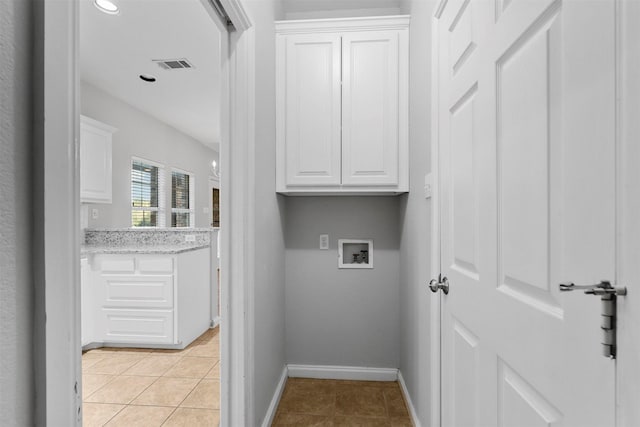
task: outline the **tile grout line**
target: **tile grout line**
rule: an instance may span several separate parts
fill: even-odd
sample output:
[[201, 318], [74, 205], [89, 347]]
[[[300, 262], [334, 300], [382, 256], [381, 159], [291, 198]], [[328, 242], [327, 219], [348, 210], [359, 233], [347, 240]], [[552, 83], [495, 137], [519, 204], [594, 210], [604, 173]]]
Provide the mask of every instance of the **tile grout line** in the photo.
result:
[[[113, 375], [111, 379], [106, 383], [99, 387], [90, 394], [85, 397], [83, 397], [83, 405], [85, 402], [87, 403], [94, 403], [92, 402], [87, 402], [84, 400], [87, 399], [88, 399], [103, 388], [105, 387], [112, 382], [119, 376], [117, 375]], [[109, 375], [107, 374], [87, 374], [90, 375]]]
[[123, 405], [123, 407], [118, 411], [110, 418], [103, 424], [101, 425], [104, 426], [110, 422], [113, 419], [129, 405]]

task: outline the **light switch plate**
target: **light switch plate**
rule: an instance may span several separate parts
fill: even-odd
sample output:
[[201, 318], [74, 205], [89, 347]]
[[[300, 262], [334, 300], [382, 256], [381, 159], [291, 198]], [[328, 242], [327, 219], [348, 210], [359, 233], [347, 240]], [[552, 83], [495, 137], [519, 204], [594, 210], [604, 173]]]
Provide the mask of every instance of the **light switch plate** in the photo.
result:
[[329, 248], [329, 235], [327, 234], [321, 234], [320, 237], [319, 241], [320, 241], [319, 245], [321, 250], [328, 250]]
[[97, 208], [92, 208], [91, 212], [91, 216], [93, 220], [98, 219], [99, 215], [99, 212]]

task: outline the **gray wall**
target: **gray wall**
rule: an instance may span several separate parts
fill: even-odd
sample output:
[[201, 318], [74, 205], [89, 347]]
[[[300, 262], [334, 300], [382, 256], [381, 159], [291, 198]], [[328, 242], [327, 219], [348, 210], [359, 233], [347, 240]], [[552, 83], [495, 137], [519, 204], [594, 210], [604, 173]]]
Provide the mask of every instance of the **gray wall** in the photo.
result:
[[249, 0], [244, 3], [251, 18], [255, 32], [255, 100], [256, 104], [255, 119], [255, 214], [254, 280], [255, 285], [254, 342], [255, 357], [254, 376], [254, 401], [255, 421], [252, 425], [258, 426], [262, 423], [285, 366], [284, 333], [284, 302], [284, 246], [283, 227], [284, 215], [282, 199], [275, 192], [275, 32], [274, 21], [282, 17], [281, 4], [280, 0]]
[[[287, 202], [286, 249], [286, 336], [287, 362], [294, 364], [331, 365], [397, 368], [399, 361], [399, 234], [398, 197], [289, 197]], [[370, 238], [374, 240], [373, 269], [338, 269], [337, 248], [339, 238]], [[329, 234], [330, 250], [319, 250], [319, 234]]]
[[31, 260], [32, 219], [32, 162], [33, 118], [31, 82], [33, 77], [32, 48], [34, 40], [33, 1], [0, 1], [0, 213], [0, 424], [8, 426], [25, 426], [35, 424], [35, 386], [33, 358], [33, 331], [34, 291]]
[[403, 5], [403, 12], [411, 14], [410, 37], [410, 193], [402, 197], [400, 218], [401, 228], [400, 304], [401, 308], [400, 335], [400, 369], [407, 385], [413, 403], [423, 426], [430, 426], [430, 339], [430, 293], [425, 286], [436, 272], [430, 272], [430, 243], [431, 202], [423, 197], [424, 176], [430, 169], [430, 144], [431, 136], [430, 111], [431, 94], [430, 87], [431, 65], [431, 21], [435, 4], [431, 1], [421, 0], [404, 0]]
[[117, 128], [118, 130], [113, 137], [113, 195], [112, 204], [90, 204], [89, 214], [92, 208], [99, 209], [99, 218], [94, 220], [89, 216], [89, 227], [131, 227], [130, 200], [130, 177], [131, 157], [135, 156], [165, 165], [165, 208], [166, 225], [170, 227], [171, 197], [171, 168], [175, 167], [195, 174], [195, 227], [210, 227], [210, 213], [203, 213], [203, 208], [210, 208], [211, 198], [208, 181], [211, 174], [211, 161], [218, 158], [217, 152], [170, 126], [154, 118], [92, 85], [82, 81], [81, 88], [81, 110], [82, 114]]

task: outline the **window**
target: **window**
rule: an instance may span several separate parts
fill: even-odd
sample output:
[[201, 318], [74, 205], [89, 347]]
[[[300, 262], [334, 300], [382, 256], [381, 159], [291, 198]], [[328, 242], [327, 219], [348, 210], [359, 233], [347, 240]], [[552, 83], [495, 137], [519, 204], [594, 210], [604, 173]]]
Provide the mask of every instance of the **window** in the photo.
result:
[[162, 168], [161, 166], [144, 160], [133, 158], [131, 172], [131, 201], [132, 205], [131, 218], [131, 223], [133, 227], [164, 227], [164, 215], [162, 197], [163, 179]]
[[220, 204], [219, 206], [220, 198], [219, 188], [212, 188], [212, 227], [220, 227]]
[[193, 227], [194, 223], [193, 194], [193, 176], [188, 173], [176, 170], [172, 170], [172, 182], [171, 186], [172, 190], [171, 223], [171, 227]]

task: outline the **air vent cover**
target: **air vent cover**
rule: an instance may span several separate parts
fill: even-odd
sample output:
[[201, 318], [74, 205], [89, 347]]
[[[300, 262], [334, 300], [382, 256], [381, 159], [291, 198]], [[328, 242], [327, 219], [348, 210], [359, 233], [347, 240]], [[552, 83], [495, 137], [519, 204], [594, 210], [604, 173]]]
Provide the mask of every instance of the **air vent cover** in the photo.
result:
[[151, 60], [154, 62], [160, 67], [165, 70], [188, 69], [196, 68], [185, 58], [181, 58], [179, 59], [171, 59], [155, 60]]

